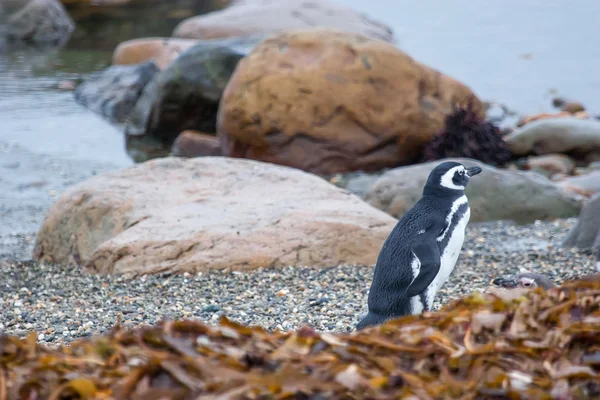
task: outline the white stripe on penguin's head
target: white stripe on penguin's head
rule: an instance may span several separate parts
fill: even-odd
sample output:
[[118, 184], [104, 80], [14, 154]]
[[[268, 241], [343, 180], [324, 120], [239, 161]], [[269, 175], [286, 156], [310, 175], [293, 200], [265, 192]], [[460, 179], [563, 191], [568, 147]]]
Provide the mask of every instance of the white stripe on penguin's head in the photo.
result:
[[456, 172], [460, 173], [467, 174], [466, 170], [465, 170], [464, 166], [460, 165], [450, 169], [442, 175], [440, 183], [442, 187], [450, 189], [459, 190], [465, 190], [465, 186], [456, 185], [453, 180]]

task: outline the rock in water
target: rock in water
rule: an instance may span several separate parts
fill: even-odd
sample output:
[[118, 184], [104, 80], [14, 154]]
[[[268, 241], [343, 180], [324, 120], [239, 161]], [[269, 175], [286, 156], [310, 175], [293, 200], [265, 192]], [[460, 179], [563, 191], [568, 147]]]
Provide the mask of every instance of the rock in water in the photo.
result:
[[[168, 152], [177, 136], [183, 131], [190, 129], [216, 134], [216, 125], [217, 111], [222, 94], [239, 60], [251, 51], [254, 46], [261, 41], [263, 37], [238, 37], [236, 38], [201, 41], [185, 51], [168, 67], [157, 75], [144, 89], [129, 118], [126, 130], [128, 152], [135, 161], [143, 161], [154, 155], [145, 148], [164, 148]], [[156, 155], [161, 155], [158, 150]]]
[[3, 0], [0, 4], [0, 39], [11, 44], [23, 44], [27, 45], [60, 47], [66, 43], [75, 29], [75, 25], [59, 0]]
[[421, 196], [423, 186], [431, 170], [440, 163], [447, 160], [457, 161], [469, 166], [477, 165], [484, 169], [479, 179], [473, 179], [465, 192], [469, 200], [472, 222], [479, 222], [497, 220], [510, 220], [520, 223], [527, 223], [548, 218], [565, 218], [577, 216], [581, 209], [583, 199], [563, 192], [552, 182], [538, 173], [527, 171], [512, 171], [494, 168], [472, 159], [462, 158], [451, 158], [442, 160], [393, 169], [385, 173], [370, 188], [365, 198], [368, 203], [398, 218], [414, 205]]
[[516, 129], [505, 137], [506, 142], [513, 154], [517, 155], [561, 153], [570, 155], [577, 160], [583, 161], [586, 165], [593, 161], [600, 160], [600, 122], [592, 119], [569, 118], [549, 118], [536, 120]]
[[75, 99], [82, 105], [112, 121], [122, 122], [127, 118], [145, 87], [159, 70], [153, 61], [148, 61], [135, 65], [112, 66], [78, 86], [74, 93]]
[[600, 252], [600, 194], [595, 196], [585, 204], [579, 216], [577, 224], [571, 231], [563, 242], [563, 247], [576, 247], [584, 249], [594, 248]]
[[112, 61], [116, 65], [125, 65], [138, 64], [145, 61], [152, 60], [160, 70], [164, 69], [183, 52], [198, 43], [198, 40], [193, 40], [169, 38], [143, 38], [139, 39], [133, 39], [119, 44], [114, 51]]
[[326, 29], [310, 29], [279, 34], [266, 39], [239, 63], [223, 95], [218, 114], [218, 131], [224, 155], [253, 159], [291, 166], [322, 175], [359, 170], [371, 171], [410, 163], [419, 159], [424, 146], [443, 125], [444, 119], [452, 105], [473, 98], [474, 108], [484, 116], [484, 106], [466, 86], [417, 62], [397, 48], [385, 42], [354, 34]]
[[373, 264], [384, 241], [396, 222], [394, 218], [370, 206], [355, 196], [330, 184], [323, 179], [299, 170], [248, 160], [238, 160], [221, 157], [203, 157], [194, 159], [162, 158], [117, 171], [101, 174], [74, 186], [62, 194], [51, 208], [39, 232], [34, 252], [35, 260], [68, 265], [85, 266], [85, 270], [116, 274], [123, 273], [195, 272], [213, 269], [251, 270], [259, 267], [360, 265]]
[[352, 9], [326, 0], [313, 1], [299, 0], [244, 0], [235, 2], [232, 6], [220, 11], [216, 11], [184, 20], [175, 29], [172, 36], [177, 37], [195, 39], [209, 39], [235, 36], [262, 35], [269, 35], [276, 32], [315, 27], [326, 27], [363, 35], [388, 42], [395, 43], [395, 38], [391, 28]]

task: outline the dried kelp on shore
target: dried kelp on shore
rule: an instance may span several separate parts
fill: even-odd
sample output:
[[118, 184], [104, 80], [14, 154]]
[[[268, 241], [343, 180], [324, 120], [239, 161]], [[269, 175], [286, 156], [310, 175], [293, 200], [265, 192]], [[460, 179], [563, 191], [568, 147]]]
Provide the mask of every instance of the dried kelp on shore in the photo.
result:
[[402, 318], [383, 325], [347, 334], [320, 334], [309, 328], [287, 333], [270, 333], [258, 328], [238, 325], [224, 318], [217, 327], [191, 321], [166, 321], [155, 326], [126, 330], [117, 326], [108, 334], [74, 342], [69, 346], [52, 349], [38, 345], [35, 333], [24, 339], [8, 336], [0, 338], [0, 399], [261, 399], [587, 399], [600, 397], [600, 282], [578, 281], [549, 291], [503, 290], [492, 289], [484, 294], [477, 293], [449, 304], [438, 312]]
[[424, 148], [422, 162], [432, 161], [450, 157], [465, 157], [472, 158], [493, 166], [505, 166], [512, 158], [512, 154], [501, 135], [499, 128], [490, 122], [486, 121], [475, 112], [471, 103], [458, 107], [446, 116], [443, 127]]

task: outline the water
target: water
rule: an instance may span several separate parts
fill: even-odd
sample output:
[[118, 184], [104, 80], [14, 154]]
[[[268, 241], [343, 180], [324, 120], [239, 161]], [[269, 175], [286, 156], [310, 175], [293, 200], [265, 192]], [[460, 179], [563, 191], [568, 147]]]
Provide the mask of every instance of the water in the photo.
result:
[[500, 1], [446, 0], [397, 1], [381, 0], [337, 0], [344, 4], [364, 12], [394, 28], [398, 46], [417, 60], [448, 74], [467, 85], [485, 100], [498, 101], [521, 113], [535, 113], [552, 111], [551, 100], [556, 94], [582, 102], [591, 112], [600, 113], [600, 47], [594, 44], [600, 32], [597, 22], [600, 18], [600, 2], [589, 0], [574, 2], [566, 0], [504, 0]]
[[22, 146], [35, 153], [50, 154], [60, 159], [86, 160], [96, 162], [106, 162], [121, 166], [130, 165], [132, 162], [123, 150], [123, 138], [120, 129], [75, 102], [72, 91], [58, 90], [58, 84], [63, 81], [75, 79], [91, 71], [103, 68], [107, 65], [107, 54], [103, 52], [91, 52], [66, 50], [50, 55], [27, 51], [11, 54], [7, 61], [0, 64], [0, 122], [0, 142], [6, 152], [16, 145]]
[[85, 161], [104, 164], [109, 163], [116, 168], [133, 164], [125, 149], [122, 127], [108, 122], [74, 101], [73, 92], [58, 89], [59, 84], [64, 81], [85, 78], [87, 74], [110, 66], [113, 49], [121, 42], [138, 37], [169, 36], [175, 27], [182, 19], [210, 11], [221, 6], [217, 0], [175, 0], [168, 2], [161, 0], [138, 0], [127, 6], [111, 7], [92, 7], [75, 3], [69, 10], [77, 26], [68, 43], [63, 49], [47, 52], [31, 50], [0, 55], [0, 164], [3, 153], [24, 148], [33, 153], [62, 160]]
[[[600, 111], [600, 74], [600, 47], [592, 45], [598, 33], [595, 22], [600, 15], [600, 2], [588, 0], [575, 3], [564, 0], [543, 1], [539, 0], [490, 2], [425, 0], [419, 2], [400, 0], [393, 2], [386, 0], [337, 0], [393, 26], [400, 47], [417, 60], [448, 74], [471, 87], [482, 99], [501, 102], [522, 113], [552, 112], [551, 98], [560, 95], [580, 101], [592, 112]], [[110, 162], [119, 167], [132, 164], [125, 151], [121, 129], [75, 103], [72, 92], [59, 90], [55, 87], [63, 80], [76, 78], [109, 65], [112, 51], [118, 42], [136, 37], [168, 35], [179, 20], [199, 11], [190, 5], [201, 3], [190, 0], [179, 0], [177, 9], [170, 10], [171, 17], [159, 24], [147, 15], [168, 15], [159, 10], [132, 6], [128, 13], [113, 11], [101, 12], [79, 7], [70, 11], [78, 20], [78, 27], [66, 49], [44, 56], [24, 52], [0, 58], [0, 146], [20, 145], [34, 152], [70, 159]]]

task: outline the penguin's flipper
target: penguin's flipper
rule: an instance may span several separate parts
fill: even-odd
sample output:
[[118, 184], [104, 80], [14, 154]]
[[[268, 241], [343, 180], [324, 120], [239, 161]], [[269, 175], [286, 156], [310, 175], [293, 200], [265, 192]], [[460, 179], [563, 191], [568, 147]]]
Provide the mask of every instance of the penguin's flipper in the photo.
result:
[[423, 292], [432, 282], [439, 271], [440, 267], [440, 252], [434, 237], [430, 240], [414, 243], [411, 247], [412, 252], [419, 260], [421, 264], [419, 274], [408, 287], [406, 293], [407, 297], [413, 297]]

